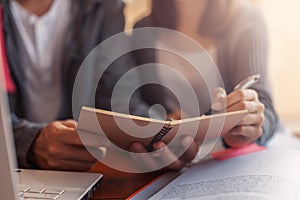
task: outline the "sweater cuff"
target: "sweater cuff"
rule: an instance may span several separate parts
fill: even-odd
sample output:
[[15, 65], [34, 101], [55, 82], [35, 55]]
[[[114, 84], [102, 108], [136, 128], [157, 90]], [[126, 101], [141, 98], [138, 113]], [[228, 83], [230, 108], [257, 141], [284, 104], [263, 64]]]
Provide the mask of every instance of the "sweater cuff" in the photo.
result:
[[29, 162], [28, 157], [31, 148], [39, 134], [42, 129], [45, 125], [46, 124], [38, 124], [26, 123], [26, 128], [22, 127], [14, 128], [15, 138], [16, 153], [17, 157], [18, 165], [19, 168], [36, 168], [33, 164]]

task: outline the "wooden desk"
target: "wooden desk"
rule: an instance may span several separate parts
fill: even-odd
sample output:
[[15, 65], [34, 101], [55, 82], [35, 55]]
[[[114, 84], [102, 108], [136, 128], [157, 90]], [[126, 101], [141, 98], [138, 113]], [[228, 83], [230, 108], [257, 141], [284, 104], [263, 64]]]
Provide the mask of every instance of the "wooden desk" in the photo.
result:
[[94, 200], [108, 200], [114, 199], [116, 200], [125, 199], [145, 185], [149, 182], [161, 174], [157, 172], [156, 172], [141, 174], [132, 174], [120, 172], [113, 169], [107, 167], [99, 163], [90, 171], [96, 172], [100, 172], [104, 174], [104, 178], [103, 179], [100, 187], [95, 193], [92, 198]]

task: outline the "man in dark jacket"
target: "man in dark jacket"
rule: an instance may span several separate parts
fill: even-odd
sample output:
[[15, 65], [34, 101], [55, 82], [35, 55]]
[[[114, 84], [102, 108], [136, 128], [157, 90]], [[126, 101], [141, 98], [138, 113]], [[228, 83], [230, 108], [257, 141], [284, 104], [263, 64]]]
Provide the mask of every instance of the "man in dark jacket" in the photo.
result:
[[[120, 0], [66, 0], [62, 1], [56, 0], [27, 0], [23, 1], [17, 0], [2, 0], [5, 44], [11, 76], [16, 87], [15, 91], [9, 94], [9, 100], [11, 108], [15, 142], [18, 162], [20, 167], [33, 167], [47, 169], [72, 170], [88, 170], [95, 162], [95, 158], [91, 156], [82, 143], [76, 131], [76, 123], [73, 119], [72, 106], [72, 92], [75, 79], [80, 66], [85, 58], [94, 47], [106, 39], [124, 30], [123, 4]], [[126, 55], [114, 62], [102, 76], [99, 83], [102, 87], [96, 93], [96, 106], [103, 109], [111, 110], [111, 97], [114, 86], [120, 77], [130, 69], [130, 60]], [[136, 98], [131, 113], [138, 115], [146, 115], [148, 109], [147, 104]], [[186, 155], [190, 158], [196, 153], [197, 146], [195, 143]], [[176, 168], [182, 167], [184, 162], [177, 162]]]

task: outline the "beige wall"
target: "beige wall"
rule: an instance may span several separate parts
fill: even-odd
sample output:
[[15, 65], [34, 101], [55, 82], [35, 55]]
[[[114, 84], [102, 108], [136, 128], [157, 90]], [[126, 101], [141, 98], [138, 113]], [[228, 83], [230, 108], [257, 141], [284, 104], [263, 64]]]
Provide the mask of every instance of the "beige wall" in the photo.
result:
[[[262, 11], [265, 16], [269, 30], [270, 40], [270, 60], [269, 69], [271, 81], [274, 91], [274, 100], [275, 106], [281, 118], [289, 128], [300, 132], [300, 49], [300, 0], [290, 0], [286, 1], [280, 0], [251, 0], [255, 2]], [[126, 10], [126, 14], [128, 19], [127, 28], [131, 27], [135, 20], [140, 19], [144, 14], [149, 12], [149, 0], [125, 0], [129, 5]]]
[[283, 121], [293, 129], [295, 129], [300, 132], [300, 50], [299, 52], [300, 44], [300, 0], [290, 0], [286, 1], [278, 0], [258, 0], [258, 4], [262, 10], [264, 14], [269, 28], [269, 32], [271, 40], [270, 65], [270, 71], [274, 92], [275, 105]]

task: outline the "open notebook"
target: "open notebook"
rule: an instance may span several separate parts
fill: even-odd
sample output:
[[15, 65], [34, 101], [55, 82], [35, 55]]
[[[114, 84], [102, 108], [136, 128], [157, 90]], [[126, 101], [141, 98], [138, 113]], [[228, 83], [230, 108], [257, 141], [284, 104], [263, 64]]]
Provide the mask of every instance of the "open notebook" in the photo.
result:
[[128, 150], [131, 144], [138, 141], [144, 144], [150, 152], [152, 149], [152, 144], [158, 141], [163, 141], [168, 144], [171, 142], [175, 145], [178, 144], [174, 139], [184, 135], [189, 135], [201, 142], [215, 139], [227, 132], [236, 125], [248, 114], [248, 110], [243, 110], [232, 112], [223, 113], [184, 119], [180, 120], [159, 120], [141, 117], [92, 108], [86, 107], [82, 107], [78, 123], [78, 129], [82, 140], [87, 145], [97, 146], [97, 136], [105, 136], [113, 143], [121, 148]]

